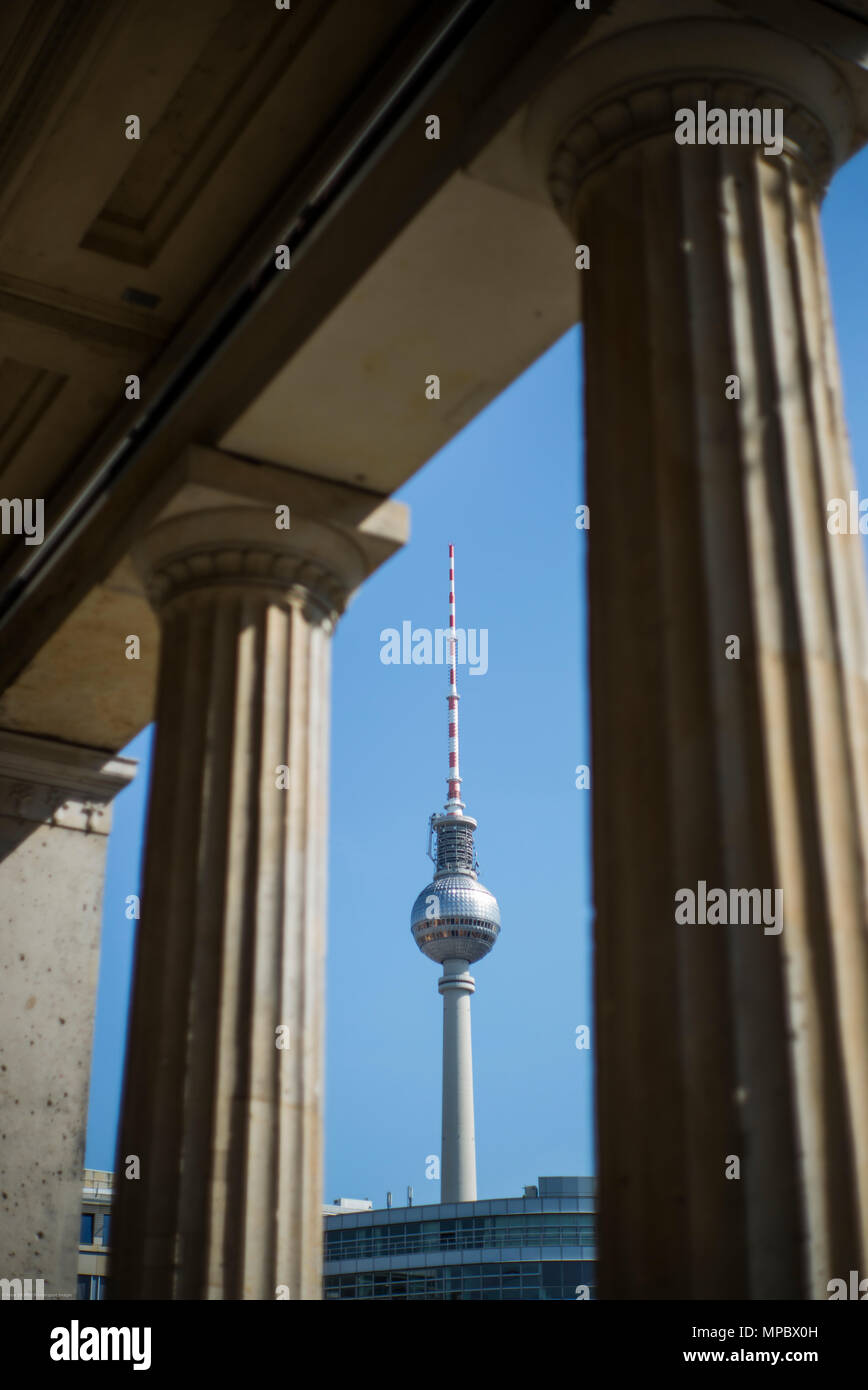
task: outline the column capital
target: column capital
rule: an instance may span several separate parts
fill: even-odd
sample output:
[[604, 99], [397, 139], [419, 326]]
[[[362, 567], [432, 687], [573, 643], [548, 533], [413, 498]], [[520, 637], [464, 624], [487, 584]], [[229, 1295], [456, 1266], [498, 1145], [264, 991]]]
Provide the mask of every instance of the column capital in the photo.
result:
[[153, 606], [160, 611], [177, 601], [195, 602], [200, 597], [233, 596], [252, 591], [284, 606], [299, 600], [316, 602], [323, 618], [333, 622], [343, 610], [350, 594], [358, 587], [368, 572], [363, 551], [345, 530], [294, 517], [290, 530], [277, 530], [273, 511], [249, 507], [209, 509], [171, 518], [156, 525], [134, 549], [133, 557]]
[[585, 180], [633, 143], [657, 136], [675, 137], [676, 112], [685, 107], [695, 109], [699, 101], [723, 109], [780, 108], [783, 112], [783, 154], [762, 156], [763, 145], [756, 146], [759, 157], [797, 159], [821, 189], [834, 172], [865, 140], [861, 133], [866, 75], [822, 56], [802, 42], [771, 29], [736, 21], [692, 18], [661, 21], [632, 29], [576, 50], [531, 105], [525, 128], [525, 147], [531, 164], [564, 219], [570, 221], [575, 193]]
[[362, 581], [403, 544], [406, 537], [406, 508], [357, 489], [342, 487], [284, 469], [237, 459], [215, 450], [194, 447], [186, 451], [178, 469], [176, 490], [132, 551], [132, 560], [151, 603], [160, 613], [179, 602], [188, 603], [253, 594], [285, 607], [300, 603], [318, 610], [317, 619], [332, 625]]

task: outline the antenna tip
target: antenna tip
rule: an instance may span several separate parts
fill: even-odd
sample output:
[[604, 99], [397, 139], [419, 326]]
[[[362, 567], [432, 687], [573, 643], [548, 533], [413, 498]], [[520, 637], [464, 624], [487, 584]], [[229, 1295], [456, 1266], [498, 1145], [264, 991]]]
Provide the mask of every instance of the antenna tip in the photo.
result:
[[451, 543], [449, 546], [449, 553], [451, 559], [454, 555], [454, 547]]

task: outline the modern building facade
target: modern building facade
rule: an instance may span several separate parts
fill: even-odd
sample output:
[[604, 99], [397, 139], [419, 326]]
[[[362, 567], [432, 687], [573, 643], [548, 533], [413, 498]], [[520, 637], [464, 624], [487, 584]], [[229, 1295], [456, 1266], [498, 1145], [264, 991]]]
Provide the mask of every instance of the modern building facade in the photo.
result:
[[[408, 519], [391, 494], [580, 317], [583, 324], [589, 562], [601, 1295], [610, 1298], [824, 1298], [828, 1279], [868, 1265], [868, 607], [860, 533], [830, 534], [826, 507], [854, 492], [819, 221], [824, 191], [868, 133], [868, 6], [864, 0], [533, 0], [250, 3], [9, 0], [3, 7], [0, 181], [0, 924], [4, 970], [0, 987], [0, 1261], [7, 1277], [45, 1278], [47, 1296], [73, 1295], [108, 804], [132, 772], [115, 754], [154, 717], [157, 731], [120, 1151], [141, 1158], [141, 1180], [120, 1185], [112, 1227], [114, 1297], [255, 1300], [285, 1284], [294, 1300], [320, 1298], [326, 807], [331, 635], [350, 595], [405, 542]], [[686, 929], [674, 920], [674, 894], [697, 883], [783, 892], [784, 931]], [[758, 141], [676, 141], [684, 109], [781, 113], [781, 147]], [[277, 1027], [288, 1026], [296, 1051], [274, 1049]], [[423, 394], [432, 371], [443, 377], [436, 402]], [[740, 1157], [741, 1181], [726, 1180], [727, 1156]]]
[[76, 1297], [80, 1300], [103, 1300], [106, 1294], [109, 1248], [111, 1233], [111, 1208], [114, 1192], [114, 1173], [110, 1171], [85, 1169], [81, 1193], [81, 1208]]
[[326, 1299], [390, 1300], [517, 1300], [521, 1301], [595, 1299], [597, 1295], [597, 1264], [594, 1178], [542, 1177], [520, 1197], [415, 1206], [327, 1216], [325, 1220], [324, 1295]]
[[[595, 1181], [591, 1178], [541, 1177], [522, 1197], [373, 1210], [371, 1200], [340, 1198], [321, 1207], [324, 1219], [324, 1266], [323, 1295], [325, 1299], [438, 1300], [450, 1299], [561, 1300], [596, 1299]], [[85, 1169], [82, 1201], [77, 1290], [78, 1300], [105, 1299], [114, 1173]]]

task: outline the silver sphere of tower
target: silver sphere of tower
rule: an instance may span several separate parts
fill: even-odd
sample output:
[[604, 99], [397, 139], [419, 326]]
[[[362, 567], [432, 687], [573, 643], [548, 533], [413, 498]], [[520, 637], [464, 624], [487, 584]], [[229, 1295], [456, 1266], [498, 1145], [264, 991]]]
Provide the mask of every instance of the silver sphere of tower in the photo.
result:
[[416, 898], [411, 914], [411, 930], [419, 949], [430, 959], [441, 964], [449, 959], [463, 960], [472, 964], [487, 955], [495, 943], [500, 931], [500, 910], [494, 895], [477, 880], [473, 835], [477, 822], [470, 816], [450, 814], [431, 817], [431, 827], [437, 838], [437, 869], [433, 879]]

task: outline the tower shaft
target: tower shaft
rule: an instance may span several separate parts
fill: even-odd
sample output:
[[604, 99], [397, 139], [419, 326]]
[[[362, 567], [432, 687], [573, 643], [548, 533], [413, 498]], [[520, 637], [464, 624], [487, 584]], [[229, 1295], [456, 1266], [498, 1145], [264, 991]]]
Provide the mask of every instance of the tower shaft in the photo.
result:
[[459, 959], [444, 960], [444, 971], [437, 984], [444, 1001], [443, 1030], [443, 1082], [441, 1172], [441, 1203], [476, 1201], [476, 1167], [470, 1000], [476, 984], [469, 973], [467, 961]]

